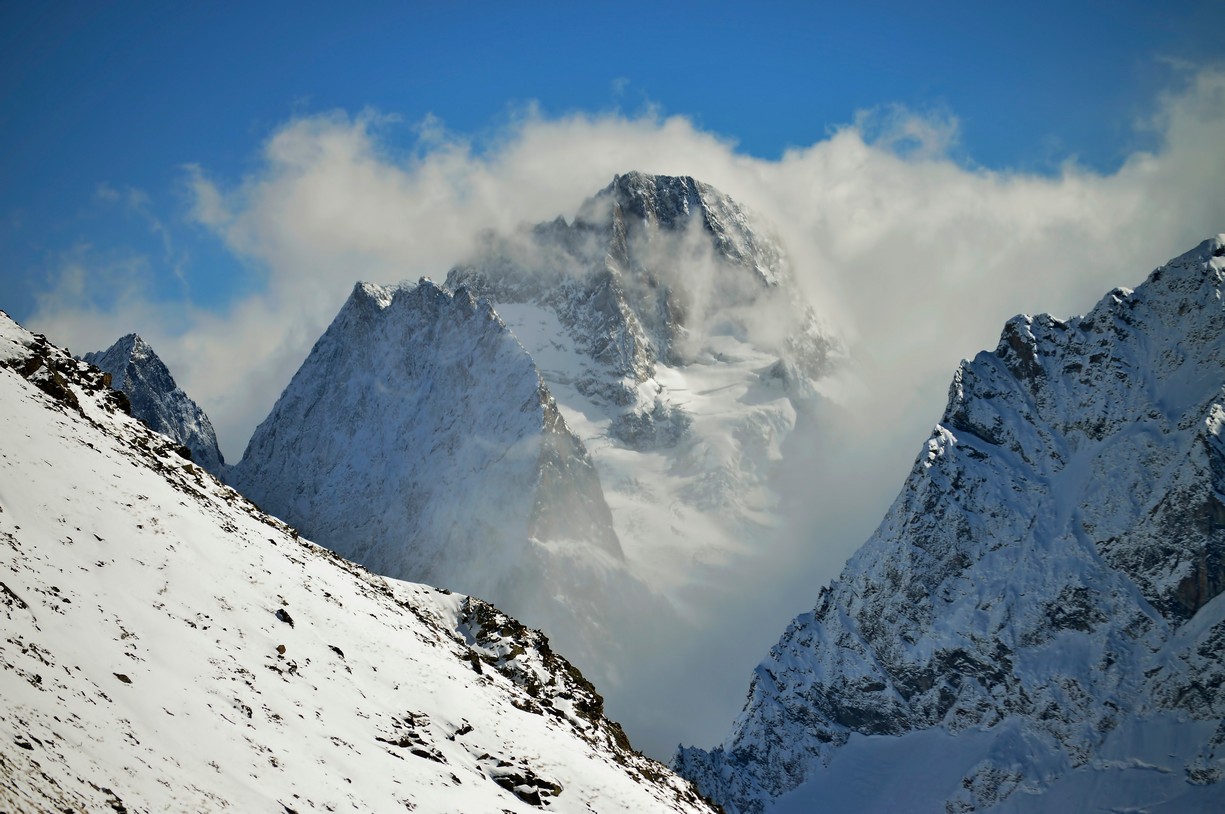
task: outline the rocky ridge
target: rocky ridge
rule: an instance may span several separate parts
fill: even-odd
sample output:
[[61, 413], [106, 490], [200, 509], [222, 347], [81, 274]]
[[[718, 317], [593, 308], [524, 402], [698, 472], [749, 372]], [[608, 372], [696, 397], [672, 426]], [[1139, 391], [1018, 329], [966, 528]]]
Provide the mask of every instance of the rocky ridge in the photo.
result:
[[479, 599], [379, 577], [306, 540], [201, 470], [176, 443], [125, 414], [126, 399], [108, 387], [105, 373], [20, 328], [0, 311], [0, 407], [7, 425], [0, 439], [0, 612], [6, 623], [0, 652], [0, 808], [7, 810], [366, 810], [710, 812], [688, 784], [632, 750], [619, 726], [605, 717], [599, 693], [546, 639]]
[[[1141, 789], [1152, 810], [1217, 810], [1225, 800], [1225, 597], [1225, 438], [1225, 305], [1225, 234], [1156, 269], [1137, 290], [1115, 289], [1083, 318], [1017, 317], [1006, 325], [997, 348], [962, 364], [951, 385], [948, 406], [883, 523], [809, 612], [797, 618], [755, 672], [746, 706], [723, 744], [713, 750], [681, 749], [673, 764], [731, 812], [758, 812], [791, 799], [814, 799], [823, 778], [842, 771], [838, 753], [883, 754], [892, 739], [939, 731], [952, 754], [956, 743], [979, 743], [934, 798], [948, 811], [1073, 809]], [[860, 810], [886, 810], [864, 796]]]

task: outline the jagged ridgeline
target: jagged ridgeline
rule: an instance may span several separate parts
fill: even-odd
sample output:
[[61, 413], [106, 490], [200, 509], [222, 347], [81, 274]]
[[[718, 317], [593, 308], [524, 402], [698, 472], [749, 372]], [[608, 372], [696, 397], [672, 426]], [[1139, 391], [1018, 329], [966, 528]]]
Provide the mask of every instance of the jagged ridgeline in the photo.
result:
[[193, 460], [215, 476], [222, 477], [226, 468], [211, 421], [201, 408], [179, 388], [168, 369], [148, 344], [136, 334], [129, 334], [117, 340], [109, 349], [85, 354], [82, 358], [110, 375], [112, 387], [126, 395], [130, 403], [132, 415], [144, 422], [154, 430], [178, 441], [190, 450]]
[[596, 689], [540, 635], [480, 599], [378, 577], [301, 537], [201, 470], [177, 443], [132, 418], [102, 372], [0, 314], [0, 624], [0, 811], [13, 812], [86, 811], [309, 811], [712, 812], [689, 784], [633, 750], [618, 724], [606, 718]]
[[1225, 309], [1225, 240], [1224, 234], [1159, 268], [1137, 290], [1115, 289], [1083, 318], [1016, 317], [1006, 325], [997, 348], [960, 365], [950, 389], [948, 406], [883, 523], [809, 612], [796, 619], [757, 669], [746, 706], [723, 744], [710, 751], [682, 748], [673, 764], [731, 812], [830, 810], [887, 811], [1040, 811], [1131, 810], [1192, 812], [1225, 811]]
[[380, 573], [439, 584], [492, 599], [547, 631], [596, 674], [616, 663], [616, 630], [669, 630], [692, 603], [717, 601], [738, 557], [778, 522], [779, 500], [771, 480], [796, 421], [818, 401], [816, 381], [835, 367], [842, 351], [798, 292], [782, 246], [729, 197], [691, 178], [623, 174], [580, 207], [575, 217], [483, 237], [473, 255], [453, 268], [442, 285], [429, 281], [387, 287], [360, 283], [253, 437], [232, 478], [236, 486], [262, 506]]

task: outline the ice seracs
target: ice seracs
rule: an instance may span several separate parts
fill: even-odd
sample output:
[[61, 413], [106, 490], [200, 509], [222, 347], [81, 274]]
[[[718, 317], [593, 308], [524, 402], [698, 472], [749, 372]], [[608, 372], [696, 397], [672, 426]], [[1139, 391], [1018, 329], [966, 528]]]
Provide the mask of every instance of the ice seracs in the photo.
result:
[[102, 372], [21, 328], [0, 311], [0, 622], [0, 811], [214, 811], [711, 812], [688, 783], [632, 750], [620, 728], [604, 716], [600, 694], [543, 637], [479, 599], [379, 577], [306, 540], [205, 473], [176, 443], [129, 416]]
[[[1140, 806], [1153, 811], [1219, 811], [1225, 802], [1225, 511], [1225, 238], [1224, 234], [1159, 268], [1137, 290], [1115, 289], [1083, 318], [1019, 317], [1007, 323], [997, 348], [962, 364], [952, 382], [947, 409], [880, 527], [821, 596], [813, 612], [797, 617], [755, 672], [747, 704], [723, 744], [710, 751], [682, 748], [673, 764], [731, 812], [802, 811], [819, 802], [836, 810], [935, 810], [1068, 811]], [[915, 750], [941, 752], [945, 758], [915, 758]]]
[[132, 414], [155, 430], [180, 442], [190, 450], [194, 461], [215, 476], [223, 476], [226, 466], [218, 445], [214, 429], [207, 415], [176, 383], [166, 366], [147, 343], [137, 334], [129, 334], [122, 337], [106, 350], [88, 353], [81, 358], [111, 375], [111, 387], [126, 394], [131, 406]]

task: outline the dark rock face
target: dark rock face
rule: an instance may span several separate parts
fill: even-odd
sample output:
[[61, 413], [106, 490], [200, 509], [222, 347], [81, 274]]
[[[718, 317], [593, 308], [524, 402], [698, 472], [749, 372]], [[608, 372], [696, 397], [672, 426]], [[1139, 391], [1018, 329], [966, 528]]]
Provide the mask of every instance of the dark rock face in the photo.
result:
[[147, 343], [133, 333], [121, 338], [107, 350], [88, 353], [81, 358], [111, 375], [111, 387], [127, 396], [131, 406], [131, 414], [156, 431], [170, 437], [184, 445], [190, 452], [193, 461], [219, 478], [225, 470], [225, 462], [219, 449], [212, 424], [203, 410], [179, 388], [169, 371]]
[[[821, 597], [815, 610], [796, 619], [757, 670], [746, 707], [725, 744], [709, 752], [683, 748], [674, 765], [730, 811], [756, 812], [818, 770], [853, 733], [896, 735], [939, 726], [954, 733], [1019, 721], [1023, 732], [1069, 771], [1085, 766], [1119, 724], [1178, 710], [1192, 720], [1213, 720], [1225, 713], [1224, 606], [1212, 600], [1222, 592], [1225, 396], [1225, 268], [1218, 238], [1160, 268], [1135, 292], [1116, 288], [1082, 319], [1017, 316], [1006, 325], [997, 349], [964, 363], [954, 376], [947, 409], [881, 526]], [[1060, 776], [1034, 762], [986, 757], [959, 788], [949, 788], [949, 811], [981, 810], [1006, 799], [1023, 785], [1039, 790]], [[1187, 744], [1186, 770], [1192, 783], [1218, 782], [1223, 768], [1220, 743]]]
[[621, 557], [620, 545], [613, 528], [613, 520], [589, 454], [579, 438], [570, 432], [551, 397], [545, 397], [542, 406], [544, 413], [542, 445], [538, 463], [539, 477], [538, 495], [530, 520], [530, 533], [535, 537], [547, 540], [592, 540], [615, 556]]

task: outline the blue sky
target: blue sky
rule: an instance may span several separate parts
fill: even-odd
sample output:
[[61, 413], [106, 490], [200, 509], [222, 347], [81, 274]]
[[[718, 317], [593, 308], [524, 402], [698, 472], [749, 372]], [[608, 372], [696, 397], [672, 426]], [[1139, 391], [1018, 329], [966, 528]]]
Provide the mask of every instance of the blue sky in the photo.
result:
[[[293, 368], [354, 280], [444, 273], [475, 228], [567, 213], [619, 168], [702, 174], [762, 209], [800, 193], [752, 189], [752, 182], [788, 166], [786, 155], [802, 154], [828, 169], [854, 159], [835, 135], [853, 131], [875, 160], [899, 156], [905, 163], [875, 183], [863, 172], [852, 183], [873, 184], [877, 198], [903, 175], [917, 196], [948, 200], [943, 183], [981, 181], [1002, 188], [1062, 179], [1068, 195], [1078, 194], [1068, 162], [1106, 186], [1142, 151], [1168, 152], [1170, 98], [1184, 99], [1184, 112], [1218, 103], [1204, 76], [1220, 70], [1219, 33], [1225, 26], [1225, 6], [1217, 2], [1123, 3], [604, 4], [366, 3], [354, 8], [318, 3], [2, 3], [0, 11], [0, 307], [82, 350], [133, 329], [148, 335], [224, 427], [223, 444], [232, 458], [272, 396], [232, 405], [232, 376], [196, 362], [208, 336], [240, 336], [281, 350], [278, 366]], [[404, 219], [313, 222], [292, 179], [319, 174], [313, 187], [355, 190], [366, 167], [398, 188], [349, 202], [348, 212], [379, 204]], [[226, 324], [258, 308], [279, 310], [281, 333], [269, 338]], [[853, 276], [852, 246], [820, 251], [846, 280]], [[1031, 303], [1009, 301], [987, 311], [987, 325]], [[1180, 233], [1142, 257], [1156, 263], [1184, 237]], [[569, 162], [538, 172], [562, 143]], [[408, 193], [438, 198], [438, 206], [418, 211]], [[1216, 209], [1201, 202], [1210, 215], [1188, 235], [1216, 224]], [[286, 158], [286, 144], [313, 159]], [[336, 240], [312, 246], [322, 230]]]
[[[650, 104], [736, 142], [741, 153], [773, 159], [789, 146], [807, 146], [867, 108], [890, 104], [951, 114], [959, 120], [958, 160], [983, 166], [1050, 171], [1072, 154], [1091, 168], [1110, 169], [1143, 140], [1132, 124], [1150, 111], [1155, 93], [1179, 79], [1170, 59], [1197, 65], [1213, 56], [1225, 18], [1221, 3], [808, 3], [755, 5], [715, 3], [581, 4], [367, 3], [353, 9], [332, 3], [245, 3], [4, 3], [0, 8], [0, 204], [4, 307], [27, 317], [46, 265], [73, 244], [147, 246], [143, 221], [99, 210], [98, 188], [139, 189], [166, 224], [182, 214], [182, 166], [195, 163], [225, 177], [245, 173], [261, 141], [285, 120], [305, 112], [373, 107], [413, 123], [432, 113], [450, 129], [478, 140], [496, 137], [503, 123], [530, 102], [548, 114], [619, 109], [632, 114]], [[225, 254], [188, 232], [194, 264], [228, 267]]]

